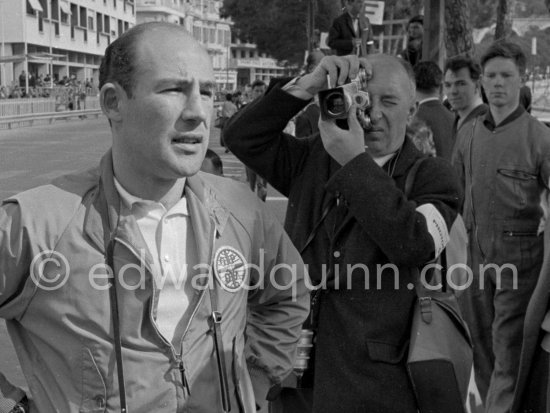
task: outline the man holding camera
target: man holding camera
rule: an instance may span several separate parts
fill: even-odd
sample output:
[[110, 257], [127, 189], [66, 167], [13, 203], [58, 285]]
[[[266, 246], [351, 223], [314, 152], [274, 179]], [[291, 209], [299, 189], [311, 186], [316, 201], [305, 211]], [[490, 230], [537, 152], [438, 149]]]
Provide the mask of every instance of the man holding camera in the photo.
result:
[[[409, 65], [395, 57], [387, 55], [370, 55], [366, 58], [329, 56], [324, 58], [314, 72], [293, 80], [282, 87], [275, 87], [232, 119], [227, 128], [227, 144], [235, 155], [267, 179], [269, 183], [290, 199], [285, 227], [309, 268], [309, 274], [316, 289], [312, 296], [312, 321], [316, 328], [313, 412], [353, 412], [416, 413], [416, 402], [406, 369], [406, 354], [413, 306], [416, 296], [412, 268], [421, 266], [438, 255], [448, 240], [448, 229], [456, 216], [461, 200], [461, 192], [452, 168], [446, 161], [436, 158], [425, 159], [419, 169], [408, 199], [403, 192], [408, 171], [422, 155], [406, 136], [406, 125], [416, 110], [414, 76]], [[323, 92], [320, 97], [322, 117], [319, 134], [299, 140], [282, 132], [287, 122], [316, 95], [329, 87], [327, 77], [331, 85], [345, 86], [330, 93]], [[333, 116], [331, 104], [339, 96], [345, 101], [346, 113]], [[364, 98], [364, 92], [368, 92], [370, 102], [360, 109], [356, 104], [356, 97]], [[366, 70], [366, 78], [350, 83], [348, 79], [356, 79], [362, 67]]]

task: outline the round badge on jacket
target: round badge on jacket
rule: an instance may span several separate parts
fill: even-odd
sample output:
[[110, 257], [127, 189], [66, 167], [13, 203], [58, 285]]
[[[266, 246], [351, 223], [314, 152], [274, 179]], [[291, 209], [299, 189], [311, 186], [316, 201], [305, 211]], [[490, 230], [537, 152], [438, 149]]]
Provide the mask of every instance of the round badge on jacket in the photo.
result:
[[237, 292], [242, 286], [246, 277], [246, 261], [243, 255], [239, 251], [232, 247], [228, 246], [221, 246], [216, 252], [214, 256], [214, 272], [217, 279], [224, 289], [230, 292]]

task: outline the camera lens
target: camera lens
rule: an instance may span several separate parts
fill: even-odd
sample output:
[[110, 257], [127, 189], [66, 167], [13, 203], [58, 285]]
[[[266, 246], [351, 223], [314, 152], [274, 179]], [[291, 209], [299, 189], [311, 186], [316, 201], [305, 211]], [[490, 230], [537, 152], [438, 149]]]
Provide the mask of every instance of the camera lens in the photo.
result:
[[368, 93], [366, 92], [362, 92], [362, 91], [355, 94], [354, 99], [356, 104], [359, 108], [364, 109], [368, 108], [370, 105], [370, 97]]
[[332, 116], [341, 116], [346, 114], [346, 109], [345, 98], [343, 94], [339, 92], [333, 92], [335, 93], [328, 94], [325, 99], [325, 106], [328, 113]]

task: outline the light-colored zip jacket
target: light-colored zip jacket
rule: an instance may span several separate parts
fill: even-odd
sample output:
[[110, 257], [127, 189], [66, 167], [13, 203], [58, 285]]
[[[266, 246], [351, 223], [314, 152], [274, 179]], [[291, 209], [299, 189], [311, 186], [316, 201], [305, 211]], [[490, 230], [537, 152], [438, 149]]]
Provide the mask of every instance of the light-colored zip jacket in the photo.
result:
[[[203, 277], [197, 279], [192, 313], [181, 342], [181, 349], [174, 348], [158, 331], [155, 320], [158, 291], [150, 271], [151, 260], [134, 218], [119, 217], [120, 200], [113, 183], [112, 157], [108, 152], [98, 169], [60, 179], [51, 184], [25, 192], [6, 200], [0, 209], [0, 317], [4, 318], [30, 389], [31, 412], [120, 412], [120, 405], [109, 284], [113, 281], [105, 264], [105, 244], [114, 237], [114, 277], [117, 287], [124, 376], [129, 413], [222, 412], [220, 386], [211, 319], [212, 309], [208, 287], [213, 285], [222, 319], [221, 328], [232, 412], [255, 412], [255, 400], [264, 400], [270, 386], [281, 381], [291, 370], [302, 323], [309, 312], [309, 295], [304, 284], [302, 260], [279, 224], [246, 187], [231, 180], [201, 173], [187, 179], [185, 191]], [[0, 374], [0, 399], [20, 396]], [[243, 275], [241, 270], [246, 263], [256, 265]]]

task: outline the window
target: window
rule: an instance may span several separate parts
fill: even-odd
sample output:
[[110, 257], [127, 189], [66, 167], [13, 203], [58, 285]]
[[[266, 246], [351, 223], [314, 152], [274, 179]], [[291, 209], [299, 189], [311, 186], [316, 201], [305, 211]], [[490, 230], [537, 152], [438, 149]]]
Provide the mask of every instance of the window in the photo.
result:
[[83, 7], [80, 7], [79, 12], [79, 26], [82, 27], [86, 27], [87, 21], [87, 9]]
[[59, 21], [59, 7], [58, 0], [52, 0], [51, 3], [51, 10], [52, 20]]
[[202, 40], [201, 39], [201, 28], [196, 26], [194, 26], [193, 29], [193, 37], [198, 41]]
[[38, 11], [39, 12], [42, 12], [43, 10], [39, 0], [27, 0], [26, 5], [26, 10], [27, 14], [36, 15]]
[[88, 29], [90, 30], [94, 30], [94, 20], [92, 16], [88, 16]]

